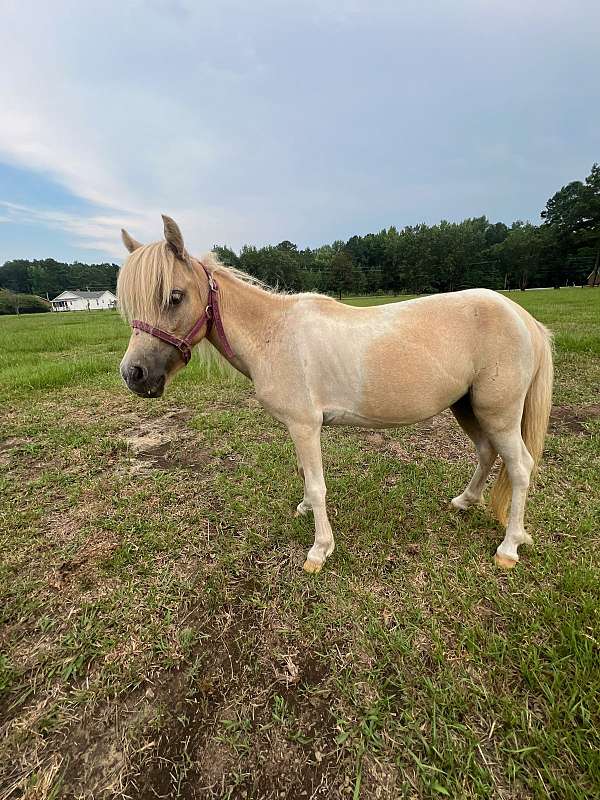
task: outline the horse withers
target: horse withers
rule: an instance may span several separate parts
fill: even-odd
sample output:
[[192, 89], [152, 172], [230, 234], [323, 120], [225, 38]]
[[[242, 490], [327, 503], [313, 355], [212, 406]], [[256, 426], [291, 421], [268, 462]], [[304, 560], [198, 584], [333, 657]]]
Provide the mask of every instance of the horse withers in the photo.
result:
[[123, 240], [130, 253], [119, 275], [118, 294], [121, 311], [134, 328], [121, 365], [121, 373], [129, 388], [142, 397], [159, 397], [172, 377], [188, 362], [193, 347], [206, 338], [232, 366], [251, 379], [262, 407], [287, 426], [296, 448], [299, 471], [304, 480], [304, 495], [296, 513], [314, 512], [315, 539], [303, 567], [309, 572], [318, 572], [335, 547], [327, 511], [320, 438], [322, 425], [348, 425], [380, 429], [419, 422], [450, 408], [461, 427], [474, 443], [480, 461], [465, 490], [450, 502], [455, 509], [466, 510], [479, 502], [490, 471], [499, 453], [503, 464], [492, 491], [492, 508], [507, 530], [494, 558], [499, 567], [512, 568], [519, 559], [518, 546], [532, 541], [524, 528], [525, 503], [532, 473], [541, 458], [550, 413], [553, 375], [551, 333], [520, 306], [492, 290], [474, 289], [366, 308], [351, 307], [315, 293], [283, 294], [269, 289], [244, 273], [221, 264], [211, 252], [200, 261], [187, 253], [179, 228], [173, 220], [163, 216], [165, 241], [142, 246], [123, 231]]

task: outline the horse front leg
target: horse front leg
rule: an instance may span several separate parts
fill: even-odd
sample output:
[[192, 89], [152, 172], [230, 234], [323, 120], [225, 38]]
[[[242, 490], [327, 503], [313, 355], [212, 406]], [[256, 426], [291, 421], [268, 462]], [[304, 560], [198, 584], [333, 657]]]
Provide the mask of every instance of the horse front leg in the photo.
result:
[[318, 573], [327, 557], [334, 551], [334, 540], [326, 509], [326, 487], [323, 473], [320, 434], [320, 426], [301, 424], [289, 424], [288, 428], [296, 449], [299, 466], [303, 474], [305, 486], [304, 499], [298, 507], [298, 513], [305, 513], [309, 509], [313, 509], [315, 524], [315, 538], [313, 546], [309, 551], [303, 568], [310, 573]]

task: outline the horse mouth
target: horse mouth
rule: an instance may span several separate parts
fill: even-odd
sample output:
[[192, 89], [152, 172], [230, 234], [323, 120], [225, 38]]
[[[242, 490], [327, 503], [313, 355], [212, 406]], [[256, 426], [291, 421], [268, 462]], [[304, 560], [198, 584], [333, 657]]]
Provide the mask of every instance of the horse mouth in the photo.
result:
[[165, 387], [165, 377], [162, 376], [151, 385], [139, 386], [129, 387], [134, 393], [143, 398], [158, 398], [163, 395]]

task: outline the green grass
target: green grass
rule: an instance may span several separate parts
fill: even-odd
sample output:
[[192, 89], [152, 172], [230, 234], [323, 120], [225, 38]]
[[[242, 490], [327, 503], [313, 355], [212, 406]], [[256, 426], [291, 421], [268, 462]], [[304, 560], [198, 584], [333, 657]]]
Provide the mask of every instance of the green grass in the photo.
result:
[[338, 546], [319, 576], [307, 576], [300, 567], [312, 539], [312, 519], [291, 516], [302, 492], [291, 443], [282, 427], [259, 408], [246, 381], [205, 376], [195, 360], [160, 401], [146, 402], [124, 391], [117, 370], [129, 333], [113, 312], [0, 319], [0, 797], [64, 797], [365, 798], [590, 798], [600, 795], [599, 469], [600, 292], [573, 289], [510, 294], [556, 332], [557, 412], [548, 440], [546, 458], [528, 508], [528, 526], [536, 542], [512, 573], [497, 572], [491, 558], [503, 533], [483, 508], [457, 517], [445, 505], [467, 482], [473, 463], [451, 421], [375, 434], [351, 430], [326, 430], [323, 436], [329, 507]]

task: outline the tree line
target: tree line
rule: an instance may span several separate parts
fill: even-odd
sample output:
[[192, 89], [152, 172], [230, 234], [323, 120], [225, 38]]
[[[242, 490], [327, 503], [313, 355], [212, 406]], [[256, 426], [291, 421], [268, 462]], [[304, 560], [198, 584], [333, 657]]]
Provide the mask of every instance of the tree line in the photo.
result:
[[[600, 166], [595, 163], [585, 181], [574, 181], [563, 187], [550, 198], [541, 214], [541, 225], [516, 220], [510, 227], [501, 222], [491, 222], [484, 216], [453, 222], [443, 221], [436, 225], [421, 224], [400, 229], [393, 226], [379, 232], [337, 241], [312, 249], [300, 249], [290, 240], [260, 248], [245, 244], [238, 253], [223, 244], [213, 248], [224, 263], [241, 269], [271, 285], [292, 291], [314, 290], [333, 294], [410, 293], [416, 294], [449, 291], [478, 286], [496, 289], [524, 289], [537, 286], [557, 286], [586, 283], [590, 274], [598, 275], [600, 264]], [[0, 286], [10, 291], [52, 297], [67, 289], [115, 289], [118, 272], [117, 264], [70, 264], [47, 259], [37, 261], [19, 260], [7, 261], [0, 268]]]
[[15, 293], [31, 294], [52, 299], [65, 290], [92, 290], [108, 289], [115, 292], [119, 266], [113, 263], [89, 264], [78, 262], [70, 263], [60, 262], [53, 259], [33, 260], [18, 259], [5, 262], [0, 268], [0, 287]]
[[261, 248], [245, 245], [238, 254], [226, 246], [215, 246], [215, 250], [224, 263], [241, 269], [270, 284], [296, 291], [314, 290], [336, 294], [391, 293], [435, 293], [474, 287], [500, 289], [524, 289], [537, 286], [556, 286], [586, 283], [591, 273], [598, 275], [600, 264], [600, 166], [595, 163], [585, 182], [574, 181], [555, 193], [541, 213], [542, 225], [515, 220], [510, 227], [501, 222], [491, 222], [484, 216], [453, 222], [443, 221], [436, 225], [407, 226], [399, 230], [395, 226], [362, 236], [353, 236], [347, 241], [338, 241], [313, 249], [300, 250], [290, 241]]

